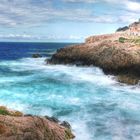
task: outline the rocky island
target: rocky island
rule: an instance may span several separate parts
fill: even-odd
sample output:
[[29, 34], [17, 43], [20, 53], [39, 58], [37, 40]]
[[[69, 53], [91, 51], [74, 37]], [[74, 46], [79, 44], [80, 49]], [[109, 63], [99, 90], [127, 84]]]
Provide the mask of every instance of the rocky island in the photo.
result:
[[103, 69], [103, 71], [107, 74], [112, 74], [117, 76], [117, 80], [124, 83], [131, 84], [138, 84], [138, 83], [140, 79], [140, 21], [132, 23], [128, 26], [123, 27], [118, 29], [115, 33], [111, 34], [100, 35], [88, 37], [85, 41], [85, 43], [71, 46], [60, 49], [59, 48], [55, 54], [54, 54], [50, 60], [47, 60], [48, 63], [53, 64], [67, 64], [84, 65], [88, 65], [86, 66], [92, 65], [97, 66]]
[[30, 115], [25, 115], [22, 113], [18, 111], [14, 111], [10, 110], [3, 106], [0, 106], [0, 140], [70, 140], [74, 138], [74, 136], [71, 131], [70, 129], [70, 125], [66, 122], [59, 122], [57, 119], [46, 116], [47, 117], [42, 117]]

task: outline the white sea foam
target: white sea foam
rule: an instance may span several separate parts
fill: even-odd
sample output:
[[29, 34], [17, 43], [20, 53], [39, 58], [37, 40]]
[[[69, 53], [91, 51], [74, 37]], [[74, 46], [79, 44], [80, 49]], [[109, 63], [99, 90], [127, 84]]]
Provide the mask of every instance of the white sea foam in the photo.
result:
[[[40, 110], [39, 113], [40, 115], [43, 116], [47, 116], [45, 115], [49, 116], [53, 116], [53, 111], [49, 108], [44, 108]], [[36, 114], [37, 116], [38, 114], [38, 113]]]
[[[87, 125], [82, 121], [75, 120], [77, 121], [70, 124], [74, 127], [73, 128], [74, 132], [77, 134], [75, 140], [91, 140], [91, 134], [90, 136], [89, 132], [87, 128]], [[95, 135], [93, 133], [95, 132], [92, 132], [92, 135]]]
[[44, 61], [44, 58], [36, 58], [38, 59], [30, 58], [25, 58], [18, 61], [16, 61], [10, 62], [0, 63], [0, 65], [4, 65], [9, 67], [12, 71], [18, 71], [16, 72], [25, 71], [37, 71], [37, 70], [42, 72], [43, 74], [48, 73], [54, 73], [54, 75], [57, 75], [64, 74], [68, 76], [73, 80], [78, 81], [76, 80], [90, 82], [104, 85], [110, 84], [114, 84], [115, 82], [115, 80], [113, 80], [108, 76], [104, 75], [101, 69], [94, 67], [89, 67], [91, 68], [85, 67], [68, 66], [58, 65], [46, 65]]
[[105, 85], [109, 84], [113, 84], [115, 83], [115, 79], [114, 81], [111, 76], [108, 76], [104, 75], [101, 69], [96, 67], [78, 67], [74, 66], [54, 65], [49, 65], [45, 64], [45, 58], [25, 58], [18, 61], [13, 61], [1, 62], [0, 65], [3, 65], [8, 66], [11, 70], [16, 71], [30, 71], [37, 70], [43, 72], [43, 74], [50, 72], [55, 74], [57, 75], [61, 74], [65, 74], [74, 80], [79, 80], [100, 84], [105, 84]]
[[27, 106], [26, 105], [21, 103], [22, 102], [17, 101], [15, 102], [11, 102], [4, 100], [0, 99], [0, 105], [8, 107], [9, 109], [16, 110], [23, 112], [26, 112]]

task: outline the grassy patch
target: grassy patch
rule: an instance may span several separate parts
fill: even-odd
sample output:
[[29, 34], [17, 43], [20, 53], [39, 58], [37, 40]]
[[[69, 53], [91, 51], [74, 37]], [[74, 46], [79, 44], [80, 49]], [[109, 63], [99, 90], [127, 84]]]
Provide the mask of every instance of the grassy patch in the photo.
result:
[[119, 40], [120, 43], [124, 43], [127, 39], [123, 37], [120, 37]]
[[140, 38], [136, 38], [132, 40], [135, 44], [140, 44]]
[[0, 115], [5, 115], [16, 116], [19, 117], [24, 115], [20, 112], [18, 111], [11, 111], [6, 108], [7, 107], [1, 106], [0, 107]]
[[120, 43], [126, 43], [124, 42], [133, 43], [137, 45], [140, 45], [140, 37], [128, 38], [120, 37], [119, 40]]
[[5, 110], [7, 109], [3, 107], [0, 107], [0, 115], [10, 115], [9, 111]]

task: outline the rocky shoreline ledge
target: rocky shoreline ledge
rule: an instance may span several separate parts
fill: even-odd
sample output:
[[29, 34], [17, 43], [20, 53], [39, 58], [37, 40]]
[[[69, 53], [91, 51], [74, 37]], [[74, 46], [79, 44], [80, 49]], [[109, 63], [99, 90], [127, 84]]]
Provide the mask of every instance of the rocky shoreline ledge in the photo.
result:
[[138, 26], [139, 23], [133, 23], [133, 24], [129, 26], [127, 30], [123, 31], [119, 30], [120, 31], [113, 34], [100, 35], [96, 36], [92, 36], [86, 39], [85, 43], [66, 47], [64, 48], [58, 49], [56, 53], [53, 55], [51, 59], [47, 60], [47, 63], [52, 64], [65, 64], [84, 65], [88, 66], [90, 65], [97, 66], [103, 69], [103, 71], [107, 74], [112, 74], [118, 77], [115, 78], [120, 82], [126, 83], [129, 84], [138, 84], [140, 79], [140, 37], [137, 35], [133, 35], [133, 30], [131, 31], [132, 26], [140, 28], [140, 26]]
[[[97, 66], [103, 69], [103, 71], [107, 74], [112, 74], [118, 76], [119, 76], [119, 81], [132, 84], [137, 84], [140, 78], [140, 47], [138, 46], [134, 46], [133, 44], [125, 43], [121, 44], [119, 43], [107, 42], [103, 42], [97, 45], [93, 44], [82, 44], [59, 49], [56, 54], [55, 53], [49, 61], [48, 59], [48, 63], [53, 64], [69, 64], [80, 65], [84, 65], [91, 66], [89, 65]], [[125, 79], [121, 79], [121, 74], [123, 78]], [[124, 78], [124, 77], [128, 77], [126, 78]]]
[[71, 128], [68, 122], [61, 122], [55, 118], [46, 116], [44, 117], [35, 116], [31, 115], [25, 115], [22, 113], [18, 111], [14, 111], [10, 110], [3, 106], [0, 106], [0, 140], [70, 140], [74, 138], [75, 136], [72, 134], [71, 129]]

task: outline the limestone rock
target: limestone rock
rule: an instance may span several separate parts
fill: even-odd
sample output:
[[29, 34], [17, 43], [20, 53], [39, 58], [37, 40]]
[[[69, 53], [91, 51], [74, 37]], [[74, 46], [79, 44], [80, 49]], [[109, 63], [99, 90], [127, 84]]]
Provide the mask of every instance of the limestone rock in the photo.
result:
[[6, 108], [2, 106], [1, 108], [0, 106], [0, 140], [70, 140], [74, 138], [74, 136], [69, 128], [63, 126], [56, 122], [52, 121], [51, 121], [45, 117], [32, 116], [24, 115], [23, 114], [18, 112], [13, 114], [14, 111], [9, 110]]

